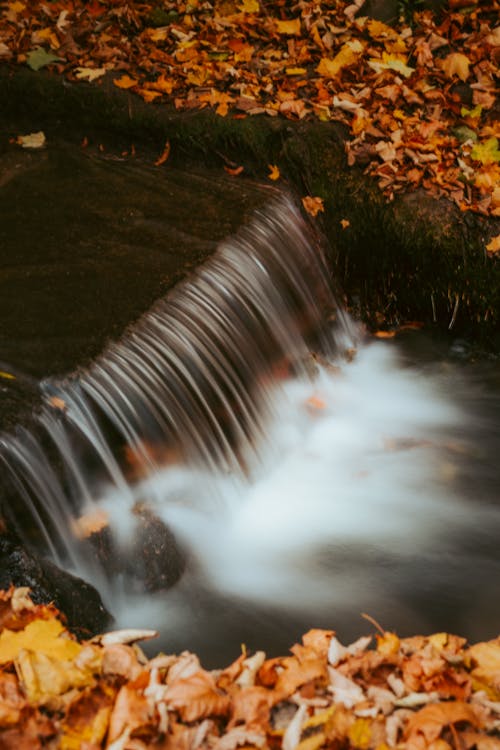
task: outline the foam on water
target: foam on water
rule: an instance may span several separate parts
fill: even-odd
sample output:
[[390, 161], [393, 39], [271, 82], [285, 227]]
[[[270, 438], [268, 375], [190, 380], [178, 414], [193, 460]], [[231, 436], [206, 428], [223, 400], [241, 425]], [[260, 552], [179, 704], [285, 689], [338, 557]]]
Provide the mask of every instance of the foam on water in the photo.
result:
[[[287, 621], [306, 616], [308, 625], [345, 626], [352, 635], [363, 609], [383, 619], [385, 626], [414, 631], [421, 626], [415, 612], [448, 600], [450, 617], [458, 615], [458, 590], [478, 591], [477, 570], [500, 573], [497, 558], [463, 548], [465, 535], [500, 532], [499, 512], [489, 496], [472, 503], [467, 466], [482, 460], [485, 441], [476, 439], [477, 418], [460, 403], [456, 369], [434, 374], [406, 363], [393, 343], [369, 341], [335, 304], [319, 246], [294, 205], [285, 199], [260, 216], [238, 236], [227, 241], [199, 272], [149, 313], [85, 372], [61, 382], [43, 384], [48, 401], [38, 419], [40, 437], [24, 429], [1, 439], [1, 455], [13, 473], [21, 498], [19, 506], [38, 528], [47, 554], [96, 584], [120, 625], [156, 625], [165, 635], [167, 647], [216, 648], [244, 637], [244, 627], [253, 622], [257, 631], [274, 620], [270, 613], [279, 611]], [[136, 537], [142, 532], [139, 507], [165, 522], [186, 551], [187, 569], [172, 590], [145, 594], [141, 579], [133, 574]], [[92, 545], [75, 532], [81, 519], [96, 513], [104, 514], [123, 568], [94, 560]], [[442, 621], [449, 628], [445, 618], [428, 617], [431, 629]], [[336, 323], [326, 322], [334, 311]]]

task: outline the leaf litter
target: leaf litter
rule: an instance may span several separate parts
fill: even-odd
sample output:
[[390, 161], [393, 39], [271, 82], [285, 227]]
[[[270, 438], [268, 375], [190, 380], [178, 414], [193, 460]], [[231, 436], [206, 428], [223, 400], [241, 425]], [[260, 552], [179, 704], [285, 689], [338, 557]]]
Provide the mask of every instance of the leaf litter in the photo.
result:
[[157, 105], [168, 104], [179, 110], [211, 108], [221, 117], [243, 118], [259, 114], [297, 120], [337, 121], [346, 126], [346, 160], [374, 177], [389, 201], [399, 193], [420, 188], [438, 198], [445, 196], [462, 210], [500, 217], [500, 152], [498, 146], [498, 78], [500, 51], [499, 0], [450, 0], [449, 10], [434, 14], [426, 9], [391, 26], [368, 17], [364, 1], [301, 0], [294, 4], [276, 0], [165, 0], [157, 3], [86, 0], [13, 0], [0, 4], [0, 59], [38, 69], [47, 66], [73, 80], [101, 84], [107, 72], [115, 85]]
[[13, 588], [0, 594], [0, 747], [6, 750], [35, 750], [39, 748], [133, 750], [160, 748], [167, 750], [235, 750], [241, 748], [308, 750], [351, 748], [358, 750], [471, 750], [500, 750], [500, 638], [469, 646], [463, 638], [445, 633], [404, 638], [380, 629], [374, 636], [364, 636], [348, 646], [341, 645], [333, 630], [311, 629], [293, 646], [288, 656], [268, 658], [262, 650], [250, 655], [245, 648], [232, 664], [223, 669], [205, 670], [196, 655], [185, 651], [179, 655], [159, 654], [148, 660], [136, 642], [156, 635], [151, 630], [121, 630], [80, 642], [66, 629], [63, 616], [52, 606], [33, 604], [27, 588]]

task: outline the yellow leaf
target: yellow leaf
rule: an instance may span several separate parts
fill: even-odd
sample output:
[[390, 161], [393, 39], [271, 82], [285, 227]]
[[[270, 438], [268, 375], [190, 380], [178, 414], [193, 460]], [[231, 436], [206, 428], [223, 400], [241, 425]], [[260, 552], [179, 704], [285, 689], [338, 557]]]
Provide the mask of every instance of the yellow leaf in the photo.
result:
[[372, 19], [367, 22], [366, 26], [369, 34], [373, 39], [377, 39], [381, 37], [385, 37], [391, 39], [397, 38], [397, 34], [392, 28], [381, 22], [374, 19]]
[[396, 634], [389, 632], [385, 632], [383, 636], [377, 635], [377, 651], [385, 656], [391, 656], [397, 654], [399, 650], [400, 643], [399, 639]]
[[[89, 684], [92, 678], [92, 673], [80, 669], [64, 658], [52, 657], [41, 651], [21, 650], [15, 661], [16, 670], [26, 695], [31, 704], [38, 703], [56, 695], [60, 695], [75, 687], [83, 687]], [[79, 646], [74, 641], [67, 642]]]
[[14, 632], [6, 629], [0, 634], [0, 665], [15, 660], [21, 650], [29, 650], [48, 655], [56, 659], [68, 660], [76, 657], [80, 652], [82, 647], [75, 641], [68, 637], [64, 627], [60, 621], [54, 618], [47, 620], [35, 620], [27, 625], [23, 630]]
[[337, 76], [342, 69], [355, 63], [358, 59], [360, 54], [363, 50], [361, 43], [356, 40], [353, 42], [344, 44], [338, 53], [333, 59], [325, 58], [321, 58], [319, 65], [317, 67], [317, 72], [321, 75], [327, 78], [333, 78]]
[[19, 13], [26, 8], [25, 4], [16, 0], [13, 2], [11, 2], [7, 4], [7, 8], [14, 13]]
[[306, 196], [302, 198], [302, 203], [305, 209], [311, 216], [316, 217], [319, 212], [324, 212], [323, 198], [317, 197]]
[[377, 72], [380, 72], [388, 69], [393, 70], [401, 74], [405, 77], [411, 76], [416, 69], [409, 67], [406, 63], [406, 58], [401, 55], [391, 55], [384, 52], [381, 59], [372, 58], [368, 61], [368, 65]]
[[42, 130], [37, 132], [25, 135], [21, 135], [16, 138], [16, 143], [20, 145], [25, 148], [35, 149], [44, 147], [46, 142], [46, 137]]
[[82, 746], [87, 746], [100, 747], [107, 732], [111, 713], [111, 706], [105, 706], [87, 716], [85, 726], [79, 726], [75, 729], [68, 726], [64, 726], [64, 733], [60, 739], [59, 750], [81, 750]]
[[340, 222], [341, 225], [344, 230], [350, 226], [350, 221], [346, 219], [342, 219]]
[[138, 80], [132, 78], [126, 74], [125, 74], [118, 78], [113, 81], [116, 86], [123, 89], [128, 89], [138, 85]]
[[249, 14], [254, 13], [259, 13], [260, 9], [259, 2], [256, 0], [243, 0], [238, 7], [241, 11]]
[[10, 373], [3, 371], [0, 370], [0, 377], [6, 379], [10, 380], [14, 380], [16, 379], [15, 376]]
[[487, 251], [489, 254], [493, 254], [498, 253], [500, 252], [500, 234], [499, 234], [490, 241], [486, 246]]
[[319, 750], [319, 748], [323, 747], [326, 740], [325, 732], [319, 732], [310, 736], [303, 740], [296, 746], [295, 750]]
[[367, 750], [371, 744], [372, 733], [370, 721], [359, 717], [349, 729], [348, 734], [349, 739], [352, 746], [361, 750]]
[[278, 180], [280, 177], [280, 171], [278, 167], [279, 166], [269, 164], [268, 167], [270, 170], [269, 175], [268, 173], [268, 178], [274, 181]]
[[278, 33], [288, 35], [300, 35], [301, 29], [301, 25], [300, 18], [294, 18], [296, 19], [282, 21], [275, 19], [275, 25]]
[[471, 152], [471, 158], [476, 161], [478, 161], [485, 165], [492, 164], [500, 161], [500, 155], [499, 142], [497, 138], [493, 137], [482, 143], [476, 143]]
[[285, 71], [287, 75], [302, 75], [306, 73], [308, 71], [304, 68], [298, 67], [290, 67], [285, 69], [287, 70]]
[[156, 42], [162, 41], [166, 40], [169, 34], [169, 29], [168, 25], [163, 27], [152, 29], [147, 29], [147, 34], [151, 41]]
[[439, 632], [441, 633], [436, 633], [429, 636], [428, 640], [437, 651], [441, 651], [447, 645], [448, 641], [448, 634], [445, 632]]
[[463, 81], [466, 81], [469, 76], [469, 69], [470, 63], [468, 58], [463, 53], [451, 53], [442, 61], [442, 67], [445, 74], [449, 79], [456, 75]]

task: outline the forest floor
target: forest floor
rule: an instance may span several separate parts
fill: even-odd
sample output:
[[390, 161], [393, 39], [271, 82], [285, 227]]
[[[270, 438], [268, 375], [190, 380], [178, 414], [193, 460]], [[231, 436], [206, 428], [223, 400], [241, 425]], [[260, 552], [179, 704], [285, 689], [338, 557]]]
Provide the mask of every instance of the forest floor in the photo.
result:
[[205, 670], [196, 655], [186, 651], [179, 655], [160, 654], [149, 660], [136, 643], [155, 636], [154, 631], [122, 629], [79, 642], [68, 632], [58, 611], [52, 606], [33, 604], [26, 588], [0, 592], [0, 746], [5, 750], [36, 750], [50, 747], [65, 750], [144, 750], [155, 748], [178, 750], [255, 748], [301, 750], [353, 748], [360, 750], [403, 748], [410, 750], [498, 750], [500, 746], [500, 639], [468, 646], [463, 638], [444, 633], [400, 639], [395, 633], [380, 631], [344, 647], [331, 630], [309, 630], [285, 657], [267, 658], [265, 652], [247, 653], [243, 645], [241, 655], [225, 669]]

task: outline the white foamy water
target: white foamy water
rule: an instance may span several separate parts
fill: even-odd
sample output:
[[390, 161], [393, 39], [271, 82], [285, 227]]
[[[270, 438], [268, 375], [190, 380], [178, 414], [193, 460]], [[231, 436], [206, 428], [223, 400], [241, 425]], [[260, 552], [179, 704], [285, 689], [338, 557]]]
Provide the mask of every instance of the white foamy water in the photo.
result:
[[[498, 432], [494, 433], [491, 416], [498, 407], [498, 389], [492, 411], [479, 393], [456, 364], [410, 366], [395, 344], [368, 340], [336, 305], [318, 242], [291, 201], [282, 200], [260, 215], [172, 294], [160, 302], [85, 371], [63, 381], [44, 385], [47, 401], [33, 433], [24, 428], [1, 439], [1, 456], [14, 475], [23, 523], [38, 528], [41, 551], [96, 585], [119, 624], [158, 627], [164, 649], [194, 648], [214, 663], [236, 653], [240, 642], [281, 650], [307, 626], [333, 626], [351, 637], [363, 630], [360, 614], [363, 610], [401, 632], [443, 629], [494, 635], [500, 627], [500, 599], [482, 594], [484, 580], [500, 580], [500, 556], [496, 553], [500, 519], [496, 500]], [[171, 529], [186, 554], [186, 569], [171, 590], [161, 590], [168, 557], [159, 543], [166, 530], [156, 519]], [[96, 522], [103, 528], [89, 540], [82, 529]], [[108, 550], [98, 557], [94, 542]]]

